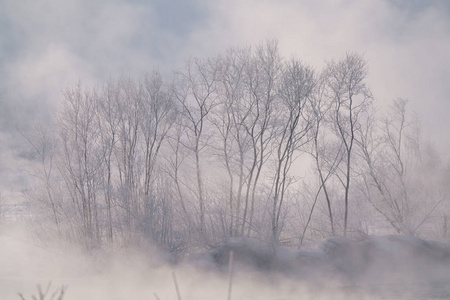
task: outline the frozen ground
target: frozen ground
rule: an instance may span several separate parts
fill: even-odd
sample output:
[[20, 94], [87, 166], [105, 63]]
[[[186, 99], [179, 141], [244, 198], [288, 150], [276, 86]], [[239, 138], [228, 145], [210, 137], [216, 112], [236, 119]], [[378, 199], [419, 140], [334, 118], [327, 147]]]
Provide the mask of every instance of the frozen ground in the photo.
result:
[[155, 294], [162, 300], [177, 299], [172, 273], [176, 274], [182, 299], [226, 299], [228, 291], [228, 255], [233, 249], [234, 257], [234, 267], [232, 299], [425, 299], [450, 299], [450, 249], [448, 244], [422, 241], [418, 239], [395, 236], [378, 237], [358, 242], [353, 242], [340, 238], [333, 238], [301, 250], [273, 249], [255, 241], [234, 240], [205, 254], [195, 255], [176, 265], [171, 264], [161, 255], [150, 251], [138, 252], [130, 250], [112, 253], [103, 252], [88, 256], [75, 249], [61, 246], [50, 249], [39, 247], [25, 231], [18, 228], [0, 231], [0, 299], [18, 299], [18, 291], [30, 300], [32, 294], [36, 294], [36, 284], [46, 285], [51, 280], [53, 289], [63, 285], [68, 285], [65, 300], [80, 299], [156, 299]]

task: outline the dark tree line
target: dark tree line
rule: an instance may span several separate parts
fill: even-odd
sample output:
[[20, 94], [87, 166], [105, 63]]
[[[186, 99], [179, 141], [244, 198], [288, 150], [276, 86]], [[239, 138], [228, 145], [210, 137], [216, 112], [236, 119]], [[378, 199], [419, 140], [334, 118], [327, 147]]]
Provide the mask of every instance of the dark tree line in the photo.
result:
[[447, 238], [447, 222], [449, 169], [432, 146], [421, 138], [418, 120], [408, 112], [407, 100], [395, 100], [389, 112], [383, 115], [376, 111], [375, 100], [367, 84], [368, 70], [365, 59], [357, 54], [349, 53], [339, 61], [328, 61], [322, 71], [318, 71], [296, 58], [286, 59], [280, 56], [276, 42], [270, 41], [253, 48], [232, 48], [215, 57], [204, 59], [191, 59], [168, 80], [156, 72], [136, 80], [122, 77], [95, 88], [79, 86], [64, 91], [62, 104], [50, 131], [41, 128], [28, 138], [35, 158], [33, 173], [39, 181], [28, 193], [35, 222], [52, 235], [82, 244], [87, 248], [149, 242], [176, 253], [221, 242], [233, 237], [254, 237], [273, 243], [301, 243], [306, 239], [317, 239], [337, 235], [374, 234], [391, 231], [402, 234], [434, 234]]

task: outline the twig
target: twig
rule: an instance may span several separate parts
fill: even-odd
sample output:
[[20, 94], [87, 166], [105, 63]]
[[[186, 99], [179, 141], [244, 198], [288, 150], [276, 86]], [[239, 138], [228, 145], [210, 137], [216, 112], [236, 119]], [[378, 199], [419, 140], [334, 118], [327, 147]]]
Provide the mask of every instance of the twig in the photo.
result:
[[[57, 297], [56, 300], [62, 300], [64, 296], [67, 287], [66, 285], [62, 285], [59, 289], [57, 289], [54, 291], [49, 299], [47, 297], [49, 293], [51, 286], [51, 282], [49, 282], [45, 290], [42, 289], [41, 285], [37, 285], [38, 295], [33, 295], [32, 294], [31, 299], [36, 300], [55, 300], [55, 297]], [[21, 299], [22, 300], [26, 300], [22, 293], [18, 293], [18, 295]]]
[[176, 277], [175, 272], [172, 272], [172, 275], [174, 283], [176, 289], [177, 295], [178, 300], [182, 300], [180, 293], [179, 288]]
[[58, 300], [62, 300], [64, 296], [66, 288], [67, 288], [67, 285], [62, 285], [60, 288], [55, 291], [50, 299], [50, 300], [54, 300], [56, 296], [59, 296], [55, 299]]
[[232, 287], [233, 271], [233, 258], [234, 254], [233, 250], [230, 251], [229, 264], [229, 278], [228, 295], [228, 300], [231, 300]]

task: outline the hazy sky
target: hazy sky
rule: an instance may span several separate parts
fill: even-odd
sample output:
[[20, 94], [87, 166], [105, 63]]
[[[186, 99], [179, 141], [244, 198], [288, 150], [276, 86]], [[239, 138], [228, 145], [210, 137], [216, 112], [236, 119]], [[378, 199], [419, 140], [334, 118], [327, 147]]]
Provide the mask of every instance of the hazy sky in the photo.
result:
[[369, 62], [370, 72], [369, 83], [378, 103], [385, 104], [396, 97], [409, 98], [413, 108], [421, 114], [424, 133], [445, 151], [450, 147], [450, 81], [450, 1], [444, 0], [237, 0], [149, 0], [118, 1], [114, 0], [0, 0], [0, 178], [11, 186], [17, 184], [17, 177], [11, 176], [19, 171], [19, 164], [14, 164], [18, 136], [16, 127], [26, 128], [38, 121], [49, 119], [54, 107], [61, 99], [61, 89], [76, 84], [79, 80], [88, 84], [99, 84], [110, 78], [122, 74], [136, 76], [156, 68], [166, 73], [179, 65], [190, 56], [212, 56], [231, 46], [254, 45], [266, 39], [278, 39], [281, 51], [287, 57], [294, 55], [320, 70], [325, 59], [340, 58], [348, 51], [363, 53]]

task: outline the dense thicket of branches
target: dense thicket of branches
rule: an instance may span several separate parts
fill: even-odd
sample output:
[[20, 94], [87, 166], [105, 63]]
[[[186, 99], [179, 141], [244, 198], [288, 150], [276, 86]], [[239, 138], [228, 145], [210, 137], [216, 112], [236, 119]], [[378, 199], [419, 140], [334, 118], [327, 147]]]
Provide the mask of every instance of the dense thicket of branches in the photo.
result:
[[254, 48], [233, 48], [216, 57], [190, 60], [168, 80], [156, 72], [137, 80], [121, 78], [97, 88], [86, 88], [80, 85], [64, 92], [64, 100], [51, 130], [40, 129], [28, 139], [33, 148], [35, 166], [33, 172], [39, 180], [28, 196], [34, 209], [35, 223], [51, 234], [83, 245], [88, 248], [150, 242], [176, 253], [198, 247], [215, 244], [233, 237], [254, 237], [273, 243], [287, 242], [296, 244], [307, 239], [318, 239], [335, 235], [375, 234], [393, 231], [404, 234], [434, 234], [447, 237], [447, 213], [449, 169], [430, 144], [422, 141], [417, 120], [407, 112], [407, 100], [396, 100], [387, 115], [376, 114], [373, 97], [366, 83], [368, 72], [365, 59], [358, 54], [348, 54], [339, 61], [329, 61], [320, 73], [297, 59], [286, 59], [280, 56], [276, 42], [267, 42]]

